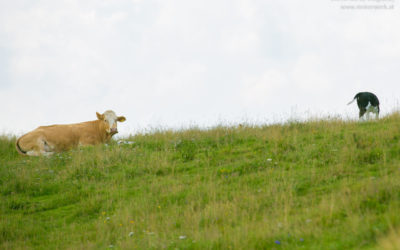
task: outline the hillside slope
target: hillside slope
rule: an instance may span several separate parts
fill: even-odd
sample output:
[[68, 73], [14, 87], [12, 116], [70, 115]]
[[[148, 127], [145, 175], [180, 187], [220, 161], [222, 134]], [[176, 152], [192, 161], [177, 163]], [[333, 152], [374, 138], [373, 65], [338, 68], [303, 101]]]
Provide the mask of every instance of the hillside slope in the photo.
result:
[[31, 158], [19, 156], [14, 148], [15, 138], [0, 137], [0, 249], [102, 249], [106, 248], [129, 249], [307, 249], [400, 249], [400, 115], [396, 113], [375, 122], [361, 123], [336, 120], [300, 122], [289, 122], [283, 125], [260, 126], [218, 127], [209, 130], [161, 131], [137, 135], [124, 139], [135, 143], [86, 147], [50, 157], [37, 157]]

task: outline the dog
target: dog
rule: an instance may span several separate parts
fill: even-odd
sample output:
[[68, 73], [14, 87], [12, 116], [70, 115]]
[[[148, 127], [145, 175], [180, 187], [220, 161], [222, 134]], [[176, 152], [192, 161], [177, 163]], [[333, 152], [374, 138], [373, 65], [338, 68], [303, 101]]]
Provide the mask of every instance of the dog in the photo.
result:
[[366, 120], [369, 120], [369, 113], [372, 113], [371, 112], [375, 114], [375, 118], [378, 119], [380, 110], [379, 105], [380, 104], [378, 99], [376, 95], [372, 93], [368, 92], [361, 92], [357, 94], [356, 94], [352, 101], [349, 102], [348, 105], [352, 104], [355, 100], [357, 100], [357, 104], [359, 108], [359, 121], [363, 120], [364, 114], [366, 114]]

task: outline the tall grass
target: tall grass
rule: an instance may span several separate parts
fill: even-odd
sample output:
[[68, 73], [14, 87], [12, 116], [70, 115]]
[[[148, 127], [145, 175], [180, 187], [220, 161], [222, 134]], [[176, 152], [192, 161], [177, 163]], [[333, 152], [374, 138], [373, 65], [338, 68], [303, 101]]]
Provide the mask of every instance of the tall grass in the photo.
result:
[[335, 249], [397, 249], [400, 245], [400, 168], [400, 114], [394, 113], [376, 122], [358, 123], [336, 119], [301, 122], [289, 122], [284, 125], [219, 127], [204, 130], [190, 129], [179, 131], [157, 131], [135, 135], [124, 139], [134, 144], [119, 144], [112, 142], [108, 145], [85, 147], [50, 157], [20, 157], [14, 148], [15, 138], [0, 137], [0, 249], [99, 249], [109, 248], [126, 249]]

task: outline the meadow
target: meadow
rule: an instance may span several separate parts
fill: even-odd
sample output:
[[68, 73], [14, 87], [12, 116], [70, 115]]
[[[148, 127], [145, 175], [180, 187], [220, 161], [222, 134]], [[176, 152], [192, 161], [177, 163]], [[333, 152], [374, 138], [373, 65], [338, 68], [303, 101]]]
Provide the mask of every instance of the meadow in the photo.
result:
[[302, 122], [290, 121], [283, 124], [256, 126], [251, 125], [219, 126], [207, 129], [156, 130], [123, 138], [125, 143], [111, 142], [107, 145], [85, 147], [48, 157], [26, 157], [18, 155], [14, 145], [16, 137], [0, 136], [0, 249], [379, 249], [400, 249], [400, 113], [393, 113], [373, 122], [344, 121], [339, 119], [319, 119]]

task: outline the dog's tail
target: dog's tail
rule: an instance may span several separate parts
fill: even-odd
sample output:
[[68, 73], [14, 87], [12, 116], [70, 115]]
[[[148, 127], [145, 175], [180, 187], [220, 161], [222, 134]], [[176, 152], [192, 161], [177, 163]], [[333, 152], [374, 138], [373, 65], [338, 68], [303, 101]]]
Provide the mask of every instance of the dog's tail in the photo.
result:
[[20, 144], [19, 146], [19, 142], [21, 138], [21, 137], [17, 139], [16, 144], [16, 148], [18, 153], [22, 155], [26, 155], [27, 152], [21, 149]]
[[352, 104], [356, 99], [355, 98], [346, 105], [348, 105]]
[[352, 100], [346, 105], [348, 105], [352, 104], [358, 97], [360, 93], [356, 94]]

